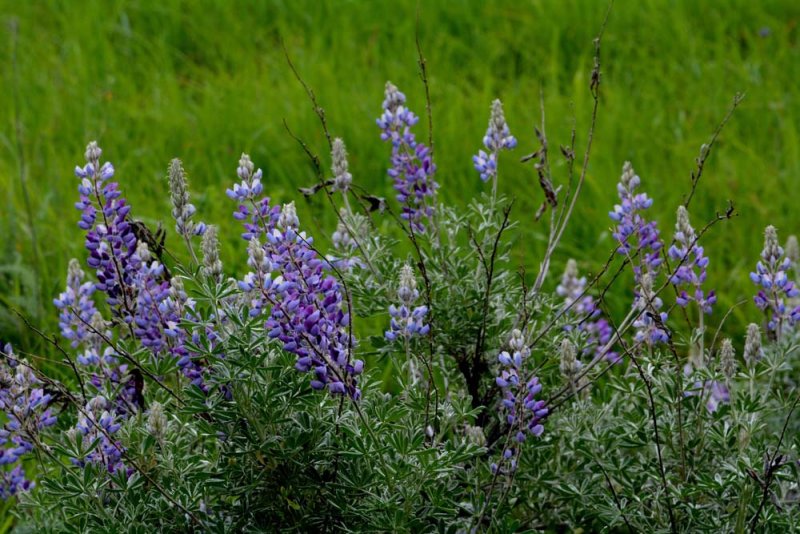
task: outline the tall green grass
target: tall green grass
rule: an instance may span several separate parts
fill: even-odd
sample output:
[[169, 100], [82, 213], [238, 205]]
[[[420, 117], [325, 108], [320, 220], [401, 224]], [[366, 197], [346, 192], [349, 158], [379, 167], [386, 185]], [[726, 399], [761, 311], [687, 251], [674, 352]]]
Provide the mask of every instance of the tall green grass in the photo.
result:
[[[325, 109], [332, 133], [346, 139], [355, 180], [379, 194], [392, 196], [385, 172], [388, 147], [380, 142], [374, 120], [379, 114], [384, 81], [390, 79], [408, 94], [410, 106], [423, 116], [425, 102], [416, 64], [415, 29], [419, 9], [419, 38], [429, 67], [438, 178], [444, 200], [464, 206], [485, 187], [472, 169], [470, 157], [479, 147], [493, 97], [503, 98], [510, 127], [521, 141], [516, 156], [503, 156], [500, 192], [516, 198], [520, 229], [515, 261], [535, 270], [547, 230], [531, 216], [543, 199], [531, 167], [517, 163], [516, 157], [534, 149], [541, 89], [547, 111], [547, 134], [553, 147], [568, 141], [572, 126], [577, 123], [578, 145], [584, 145], [591, 102], [588, 87], [593, 41], [606, 8], [605, 2], [575, 0], [419, 2], [413, 0], [320, 2], [312, 0], [245, 2], [86, 1], [80, 2], [1, 0], [0, 61], [0, 336], [33, 350], [38, 343], [9, 310], [14, 307], [53, 329], [55, 313], [49, 301], [61, 289], [68, 257], [85, 255], [76, 221], [74, 164], [81, 162], [85, 142], [96, 138], [111, 161], [137, 218], [171, 227], [164, 174], [170, 157], [181, 157], [190, 174], [193, 197], [203, 219], [221, 225], [226, 266], [241, 266], [245, 254], [224, 188], [233, 181], [239, 152], [247, 151], [264, 170], [266, 187], [276, 202], [299, 198], [295, 188], [315, 181], [312, 164], [283, 128], [283, 120], [327, 161], [324, 138], [305, 94], [285, 64], [280, 39]], [[721, 294], [714, 320], [719, 320], [728, 306], [753, 294], [747, 273], [760, 251], [763, 226], [773, 222], [783, 236], [799, 231], [800, 129], [798, 24], [800, 4], [793, 1], [748, 1], [617, 1], [604, 38], [602, 98], [592, 159], [584, 192], [557, 257], [556, 272], [568, 256], [577, 257], [583, 270], [597, 269], [613, 246], [607, 212], [616, 201], [615, 185], [624, 160], [632, 160], [655, 204], [653, 210], [666, 236], [671, 236], [676, 205], [689, 189], [694, 159], [739, 90], [747, 97], [720, 137], [690, 210], [696, 227], [733, 199], [740, 217], [717, 226], [705, 241], [712, 261], [708, 281]], [[303, 223], [321, 240], [331, 233], [332, 218], [321, 198], [299, 203]], [[728, 327], [734, 335], [756, 310], [750, 301], [734, 311]], [[629, 298], [622, 283], [611, 304], [622, 309]]]

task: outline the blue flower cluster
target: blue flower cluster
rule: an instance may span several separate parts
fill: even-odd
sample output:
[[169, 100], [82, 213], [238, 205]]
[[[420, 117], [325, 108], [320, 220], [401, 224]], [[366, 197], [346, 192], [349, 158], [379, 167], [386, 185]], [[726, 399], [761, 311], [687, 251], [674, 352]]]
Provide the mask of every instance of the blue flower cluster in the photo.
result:
[[[674, 243], [669, 249], [668, 253], [670, 258], [683, 263], [678, 266], [669, 281], [680, 291], [676, 300], [678, 306], [685, 307], [692, 301], [696, 302], [700, 310], [708, 315], [712, 312], [712, 307], [716, 300], [715, 292], [711, 290], [706, 294], [702, 286], [706, 279], [709, 260], [704, 254], [704, 248], [696, 244], [697, 238], [695, 232], [690, 223], [688, 213], [684, 206], [680, 206], [678, 210]], [[690, 292], [685, 291], [684, 287], [689, 287]]]
[[[581, 351], [584, 356], [592, 355], [593, 359], [605, 357], [608, 361], [616, 363], [622, 360], [617, 352], [609, 350], [603, 354], [603, 350], [612, 338], [613, 330], [607, 320], [600, 316], [602, 312], [591, 295], [584, 295], [587, 281], [585, 277], [580, 277], [575, 259], [568, 259], [561, 281], [556, 290], [557, 294], [564, 298], [564, 308], [570, 307], [569, 313], [578, 320], [577, 329], [586, 336], [585, 345]], [[573, 327], [569, 325], [565, 328], [569, 330]]]
[[[298, 229], [299, 223], [294, 204], [290, 203], [284, 206], [277, 217], [256, 217], [260, 227], [252, 229], [245, 238], [249, 240], [249, 254], [248, 263], [252, 269], [239, 284], [240, 289], [249, 294], [250, 315], [259, 316], [268, 305], [271, 310], [265, 324], [269, 336], [280, 340], [285, 350], [298, 356], [295, 368], [303, 372], [313, 372], [311, 386], [315, 389], [326, 389], [333, 394], [345, 394], [356, 400], [361, 397], [357, 378], [363, 371], [363, 361], [350, 358], [356, 341], [350, 332], [350, 314], [346, 309], [339, 283], [335, 277], [325, 272], [330, 263], [319, 257], [313, 246], [313, 240]], [[263, 233], [266, 241], [262, 245], [257, 237]], [[256, 205], [253, 197], [242, 197], [250, 200]]]
[[116, 413], [114, 404], [100, 394], [87, 402], [85, 408], [81, 411], [76, 428], [78, 435], [82, 438], [84, 446], [88, 447], [97, 440], [97, 444], [83, 459], [71, 458], [72, 464], [83, 467], [90, 463], [101, 466], [112, 474], [119, 472], [123, 472], [129, 476], [134, 471], [123, 464], [123, 454], [124, 448], [120, 442], [113, 440], [113, 436], [121, 427], [119, 417]]
[[423, 322], [428, 310], [427, 306], [413, 306], [419, 296], [413, 271], [410, 265], [406, 264], [401, 268], [397, 293], [400, 306], [390, 305], [389, 312], [391, 317], [390, 329], [385, 332], [385, 338], [390, 341], [400, 338], [407, 341], [413, 337], [427, 335], [431, 327]]
[[[204, 389], [202, 372], [185, 347], [186, 333], [178, 326], [192, 306], [182, 306], [179, 315], [174, 311], [174, 298], [170, 301], [170, 282], [161, 263], [153, 259], [145, 242], [138, 240], [129, 217], [130, 207], [122, 197], [116, 182], [107, 182], [115, 174], [112, 163], [99, 164], [103, 152], [95, 141], [88, 145], [85, 155], [87, 163], [82, 167], [76, 167], [75, 173], [82, 180], [79, 188], [80, 200], [75, 206], [83, 212], [79, 226], [87, 231], [86, 246], [90, 254], [87, 262], [95, 269], [98, 281], [94, 288], [108, 295], [107, 302], [133, 333], [156, 357], [172, 356], [178, 359], [179, 367], [191, 382]], [[188, 196], [182, 170], [171, 168], [171, 187], [174, 201], [180, 209], [184, 229], [191, 227], [196, 234], [205, 232], [205, 225], [190, 223], [195, 208], [187, 208]], [[68, 282], [67, 299], [57, 299], [55, 303], [64, 313], [83, 315], [88, 313], [69, 304], [70, 292], [75, 292]], [[98, 212], [103, 217], [98, 221]]]
[[[508, 343], [510, 351], [504, 351], [499, 354], [500, 372], [496, 379], [496, 383], [501, 389], [503, 398], [501, 405], [508, 424], [517, 429], [515, 438], [518, 443], [525, 442], [527, 433], [539, 438], [544, 431], [542, 422], [549, 412], [545, 402], [536, 398], [542, 389], [538, 377], [532, 377], [525, 383], [521, 377], [526, 360], [530, 355], [530, 350], [527, 345], [521, 331], [514, 329]], [[509, 466], [512, 471], [516, 468], [517, 451], [511, 448], [507, 448], [500, 463], [509, 462]], [[493, 473], [498, 470], [499, 466], [493, 462], [491, 466]]]
[[774, 226], [768, 226], [765, 231], [765, 240], [760, 262], [756, 264], [756, 271], [750, 273], [750, 279], [761, 287], [753, 300], [758, 308], [768, 314], [768, 328], [779, 337], [786, 327], [791, 327], [800, 321], [800, 306], [787, 306], [787, 299], [792, 299], [800, 296], [800, 291], [789, 278], [787, 272], [791, 266], [791, 259], [785, 256], [783, 247], [779, 246], [777, 232]]
[[27, 491], [35, 484], [27, 479], [20, 461], [22, 457], [33, 450], [39, 431], [56, 423], [56, 418], [49, 407], [51, 395], [44, 392], [42, 384], [26, 361], [16, 357], [10, 344], [6, 344], [0, 351], [0, 407], [5, 415], [5, 422], [0, 430], [0, 466], [8, 466], [18, 464], [10, 471], [0, 470], [0, 499], [7, 499], [21, 491]]
[[636, 282], [634, 304], [641, 312], [634, 324], [636, 331], [636, 340], [650, 345], [666, 342], [669, 334], [653, 319], [653, 314], [658, 314], [661, 325], [666, 324], [667, 313], [659, 311], [663, 305], [662, 300], [652, 293], [652, 286], [658, 274], [662, 262], [661, 251], [663, 244], [655, 221], [647, 221], [642, 213], [652, 206], [653, 201], [644, 193], [635, 193], [641, 182], [629, 161], [624, 163], [621, 179], [617, 186], [620, 201], [608, 215], [617, 223], [613, 236], [619, 244], [617, 252], [630, 258], [632, 263]]
[[481, 178], [484, 182], [497, 177], [497, 158], [500, 150], [511, 150], [517, 146], [517, 139], [511, 134], [505, 118], [502, 103], [498, 98], [492, 102], [491, 113], [487, 130], [483, 140], [484, 147], [489, 151], [479, 150], [478, 154], [473, 156], [473, 164], [475, 168], [480, 174]]
[[387, 173], [394, 179], [397, 200], [402, 204], [402, 218], [408, 221], [414, 232], [425, 233], [426, 229], [423, 220], [432, 218], [434, 210], [433, 204], [438, 185], [433, 176], [436, 170], [429, 147], [417, 141], [411, 129], [418, 121], [418, 117], [405, 106], [406, 98], [391, 82], [387, 82], [385, 90], [385, 98], [382, 105], [383, 113], [376, 123], [382, 130], [381, 137], [382, 141], [390, 141], [392, 145], [391, 166]]

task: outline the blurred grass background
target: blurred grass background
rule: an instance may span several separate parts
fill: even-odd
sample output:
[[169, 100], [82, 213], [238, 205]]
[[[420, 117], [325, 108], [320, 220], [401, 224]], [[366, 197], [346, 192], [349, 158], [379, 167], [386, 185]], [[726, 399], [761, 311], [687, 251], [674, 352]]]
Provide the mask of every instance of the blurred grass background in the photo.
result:
[[[322, 243], [332, 233], [333, 219], [321, 197], [303, 202], [295, 188], [315, 182], [314, 171], [304, 153], [283, 129], [283, 120], [329, 163], [322, 133], [307, 98], [287, 66], [279, 41], [283, 38], [295, 64], [326, 110], [331, 132], [347, 142], [353, 179], [379, 194], [392, 196], [386, 173], [388, 147], [379, 140], [374, 120], [379, 114], [384, 82], [389, 78], [407, 94], [411, 108], [424, 117], [425, 100], [416, 62], [415, 19], [420, 8], [419, 39], [428, 62], [438, 174], [443, 199], [463, 207], [484, 188], [470, 162], [486, 128], [490, 100], [500, 96], [521, 148], [502, 159], [500, 191], [517, 198], [516, 216], [521, 220], [514, 261], [535, 273], [547, 230], [531, 216], [543, 199], [531, 167], [517, 163], [518, 157], [536, 148], [533, 126], [538, 123], [540, 88], [544, 93], [552, 161], [577, 120], [579, 155], [583, 153], [591, 101], [588, 85], [595, 36], [607, 7], [604, 1], [555, 0], [418, 2], [414, 0], [321, 2], [312, 0], [254, 2], [98, 1], [0, 1], [0, 337], [33, 351], [40, 343], [9, 310], [14, 306], [54, 331], [56, 315], [50, 300], [61, 290], [69, 257], [85, 257], [74, 204], [77, 182], [72, 172], [89, 140], [98, 139], [139, 219], [171, 228], [165, 171], [171, 157], [182, 157], [190, 174], [193, 199], [203, 220], [222, 226], [223, 258], [230, 275], [243, 270], [245, 251], [225, 188], [233, 181], [239, 153], [246, 150], [264, 171], [266, 188], [276, 201], [298, 200], [301, 219]], [[631, 159], [655, 205], [651, 211], [671, 239], [675, 206], [688, 191], [695, 158], [739, 91], [747, 96], [719, 139], [690, 210], [697, 228], [733, 199], [740, 217], [716, 227], [705, 242], [711, 260], [709, 282], [721, 296], [712, 324], [718, 322], [730, 304], [753, 294], [747, 274], [760, 252], [763, 226], [775, 223], [783, 238], [800, 230], [800, 140], [798, 21], [800, 6], [796, 1], [619, 0], [614, 7], [603, 42], [603, 86], [596, 138], [586, 186], [549, 280], [554, 286], [566, 257], [577, 257], [583, 271], [597, 269], [613, 247], [607, 214], [616, 201], [615, 185], [624, 161]], [[736, 310], [727, 328], [740, 337], [742, 325], [758, 316], [750, 302]], [[629, 301], [623, 283], [611, 301], [621, 310]], [[417, 134], [426, 138], [424, 118]]]

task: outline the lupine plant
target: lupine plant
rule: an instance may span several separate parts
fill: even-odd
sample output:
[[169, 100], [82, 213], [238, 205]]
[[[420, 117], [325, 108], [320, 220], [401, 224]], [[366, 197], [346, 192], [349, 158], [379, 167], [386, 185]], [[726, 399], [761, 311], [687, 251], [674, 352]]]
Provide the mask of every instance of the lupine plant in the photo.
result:
[[[191, 204], [184, 162], [169, 162], [164, 194], [170, 201], [177, 248], [146, 229], [122, 195], [134, 180], [116, 175], [96, 141], [88, 144], [77, 175], [76, 223], [85, 233], [85, 252], [68, 264], [64, 291], [52, 297], [60, 332], [45, 336], [53, 354], [17, 354], [7, 344], [0, 353], [0, 498], [13, 501], [18, 525], [35, 531], [170, 532], [343, 531], [457, 532], [516, 531], [699, 532], [794, 531], [800, 521], [800, 420], [798, 380], [798, 246], [794, 237], [781, 248], [776, 228], [767, 227], [763, 252], [753, 251], [754, 304], [742, 303], [737, 311], [753, 319], [745, 332], [732, 332], [724, 323], [731, 310], [718, 310], [703, 243], [707, 231], [724, 231], [735, 210], [704, 214], [690, 205], [714, 141], [704, 146], [670, 243], [659, 230], [658, 216], [670, 212], [656, 205], [630, 163], [624, 163], [617, 188], [619, 203], [609, 207], [613, 240], [607, 261], [561, 257], [558, 248], [588, 175], [601, 86], [599, 40], [590, 85], [593, 109], [584, 152], [572, 141], [561, 149], [562, 164], [551, 166], [543, 124], [531, 138], [512, 136], [500, 99], [493, 101], [483, 147], [471, 160], [486, 191], [463, 206], [441, 204], [437, 191], [448, 186], [448, 169], [437, 169], [432, 143], [418, 140], [422, 126], [411, 101], [390, 82], [375, 102], [377, 141], [391, 146], [385, 165], [394, 199], [366, 190], [341, 138], [334, 137], [313, 92], [309, 92], [327, 140], [328, 164], [303, 142], [320, 181], [300, 190], [305, 196], [324, 195], [337, 223], [324, 234], [299, 218], [293, 198], [275, 198], [266, 175], [247, 154], [229, 163], [231, 216], [241, 224], [237, 259], [223, 265], [218, 249], [222, 233]], [[543, 201], [536, 218], [514, 212], [514, 199], [501, 194], [500, 158], [504, 166], [533, 162], [540, 190], [516, 191]], [[511, 262], [511, 249], [525, 245], [516, 228], [541, 224], [548, 243], [534, 279]], [[605, 299], [610, 289], [631, 298], [627, 313], [617, 314]], [[68, 374], [57, 381], [40, 363], [44, 357], [57, 358]], [[535, 150], [517, 163], [507, 152], [520, 144]], [[551, 275], [550, 264], [565, 264], [560, 281]]]

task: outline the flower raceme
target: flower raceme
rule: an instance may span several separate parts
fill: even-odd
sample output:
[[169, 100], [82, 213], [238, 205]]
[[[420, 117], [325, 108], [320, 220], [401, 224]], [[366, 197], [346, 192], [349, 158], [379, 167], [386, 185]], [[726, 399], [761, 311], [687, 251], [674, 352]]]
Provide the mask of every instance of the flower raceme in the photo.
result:
[[[641, 181], [629, 161], [624, 163], [622, 176], [617, 186], [620, 201], [608, 215], [618, 224], [612, 234], [618, 243], [617, 253], [629, 257], [633, 266], [636, 288], [634, 294], [634, 306], [641, 312], [634, 324], [637, 342], [642, 342], [650, 346], [667, 341], [668, 334], [663, 327], [667, 319], [667, 313], [659, 311], [664, 304], [652, 291], [662, 263], [661, 252], [663, 244], [655, 221], [647, 221], [644, 216], [644, 211], [650, 208], [653, 202], [645, 193], [636, 193]], [[661, 321], [653, 320], [657, 314]]]
[[517, 146], [517, 140], [511, 133], [505, 118], [502, 103], [498, 98], [492, 102], [491, 113], [487, 130], [483, 140], [484, 146], [488, 152], [481, 150], [477, 154], [473, 156], [473, 164], [475, 168], [480, 174], [480, 178], [485, 182], [495, 179], [497, 175], [497, 158], [501, 150], [511, 150]]
[[[706, 279], [709, 260], [704, 254], [704, 248], [696, 244], [697, 238], [695, 232], [690, 223], [688, 212], [684, 206], [678, 206], [674, 243], [670, 246], [668, 254], [671, 259], [682, 263], [678, 265], [669, 281], [680, 291], [676, 300], [677, 304], [682, 307], [686, 307], [690, 302], [694, 301], [703, 313], [710, 314], [713, 305], [716, 301], [716, 296], [713, 290], [706, 294], [702, 287]], [[688, 287], [690, 291], [683, 289]]]
[[765, 230], [764, 247], [761, 254], [761, 260], [757, 263], [755, 272], [750, 273], [751, 280], [761, 288], [753, 299], [758, 308], [767, 314], [767, 328], [780, 337], [785, 328], [794, 326], [800, 319], [800, 306], [793, 307], [787, 304], [787, 299], [792, 300], [800, 295], [800, 291], [789, 278], [788, 271], [792, 264], [792, 260], [784, 254], [784, 250], [778, 243], [777, 231], [774, 226], [768, 226]]
[[[244, 237], [249, 240], [248, 263], [252, 269], [239, 284], [239, 288], [249, 295], [251, 316], [260, 316], [269, 306], [269, 315], [264, 324], [269, 336], [279, 340], [285, 350], [297, 355], [296, 370], [303, 372], [312, 372], [311, 386], [315, 389], [326, 389], [332, 394], [345, 394], [356, 400], [361, 397], [357, 378], [363, 371], [363, 361], [350, 358], [356, 341], [350, 332], [350, 313], [344, 309], [345, 303], [337, 279], [326, 272], [329, 263], [319, 257], [313, 246], [313, 239], [299, 230], [299, 220], [293, 203], [287, 204], [277, 213], [270, 208], [268, 202], [257, 205], [253, 197], [236, 197], [250, 200], [259, 212], [272, 213], [273, 217], [263, 218], [259, 215], [254, 218], [250, 230]], [[266, 241], [262, 244], [257, 237], [263, 234]]]
[[[568, 259], [560, 284], [556, 287], [556, 293], [564, 299], [563, 308], [569, 308], [569, 314], [578, 321], [577, 329], [586, 336], [582, 354], [586, 356], [593, 354], [593, 359], [604, 357], [609, 361], [614, 362], [621, 361], [618, 353], [611, 351], [603, 353], [605, 347], [612, 338], [613, 331], [608, 321], [601, 316], [601, 311], [591, 295], [584, 295], [586, 287], [586, 278], [579, 276], [577, 262], [573, 259]], [[564, 328], [571, 330], [574, 326], [570, 324]]]
[[[495, 380], [502, 393], [501, 409], [505, 416], [507, 424], [516, 429], [515, 440], [519, 443], [526, 441], [527, 433], [538, 438], [544, 431], [542, 421], [549, 412], [544, 400], [537, 399], [537, 395], [541, 392], [542, 388], [538, 378], [534, 376], [526, 382], [522, 381], [526, 360], [531, 354], [521, 331], [514, 329], [511, 334], [508, 344], [510, 350], [501, 352], [498, 357], [499, 365], [499, 373]], [[501, 466], [507, 462], [511, 471], [515, 470], [517, 466], [518, 451], [512, 448], [507, 448], [502, 455], [500, 467], [494, 462], [491, 466], [493, 472], [497, 472]]]
[[413, 337], [427, 335], [431, 327], [423, 322], [428, 311], [427, 306], [413, 306], [419, 296], [413, 271], [410, 265], [406, 264], [400, 269], [399, 283], [397, 294], [399, 306], [392, 304], [389, 308], [389, 313], [391, 318], [390, 329], [385, 332], [386, 340], [393, 341], [399, 338], [407, 341]]
[[418, 117], [406, 107], [406, 96], [390, 82], [386, 82], [385, 97], [382, 105], [383, 113], [376, 121], [381, 131], [381, 140], [391, 142], [392, 149], [388, 174], [393, 179], [396, 198], [402, 205], [402, 218], [408, 221], [413, 232], [426, 233], [425, 219], [433, 217], [436, 192], [438, 185], [433, 176], [437, 170], [429, 147], [417, 141], [411, 129], [418, 121]]

